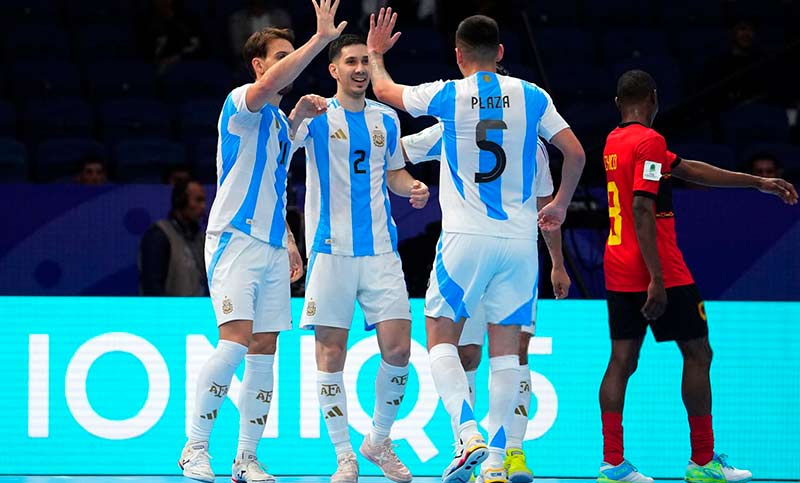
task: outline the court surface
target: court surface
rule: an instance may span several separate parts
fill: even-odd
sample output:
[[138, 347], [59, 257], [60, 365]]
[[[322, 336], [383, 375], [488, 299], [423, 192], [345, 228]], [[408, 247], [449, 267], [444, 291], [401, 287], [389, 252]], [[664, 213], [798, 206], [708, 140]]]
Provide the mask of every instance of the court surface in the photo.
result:
[[[190, 483], [196, 481], [180, 476], [17, 476], [0, 476], [0, 483], [134, 483]], [[277, 478], [277, 483], [329, 483], [329, 477], [323, 476], [287, 476]], [[574, 478], [536, 478], [534, 483], [596, 483], [596, 479]], [[359, 483], [385, 483], [390, 481], [385, 478], [373, 476], [364, 476], [359, 478]], [[416, 483], [441, 483], [441, 477], [417, 477], [412, 480]], [[753, 480], [765, 483], [796, 482], [800, 480]], [[231, 481], [229, 476], [218, 476], [215, 483], [227, 483]], [[683, 481], [676, 479], [656, 479], [656, 482], [665, 481]]]

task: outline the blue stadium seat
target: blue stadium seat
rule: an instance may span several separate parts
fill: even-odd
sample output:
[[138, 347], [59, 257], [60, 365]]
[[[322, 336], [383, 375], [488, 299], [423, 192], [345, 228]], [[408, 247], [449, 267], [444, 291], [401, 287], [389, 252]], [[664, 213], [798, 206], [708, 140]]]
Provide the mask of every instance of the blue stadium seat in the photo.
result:
[[184, 165], [186, 161], [186, 152], [183, 146], [161, 139], [145, 139], [141, 140], [131, 140], [118, 143], [114, 148], [115, 173], [117, 179], [122, 182], [159, 183], [169, 168]]
[[423, 59], [430, 62], [443, 61], [453, 61], [446, 57], [445, 50], [442, 40], [439, 33], [433, 30], [427, 29], [409, 29], [402, 32], [402, 40], [392, 49], [394, 54], [399, 59], [416, 61]]
[[169, 137], [171, 133], [171, 124], [172, 120], [170, 111], [165, 104], [155, 99], [147, 98], [128, 98], [105, 101], [100, 108], [100, 116], [104, 138], [108, 141], [115, 142], [130, 138]]
[[37, 147], [34, 173], [36, 181], [46, 182], [59, 181], [67, 181], [73, 179], [78, 173], [82, 160], [88, 157], [93, 157], [101, 159], [107, 159], [107, 153], [105, 147], [92, 138], [63, 138], [61, 139], [50, 139], [43, 142]]
[[560, 63], [572, 62], [577, 63], [595, 63], [597, 59], [596, 43], [592, 34], [584, 29], [562, 27], [560, 28], [543, 28], [535, 32], [538, 52], [547, 66]]
[[207, 184], [213, 184], [217, 182], [216, 163], [216, 159], [218, 138], [216, 136], [210, 137], [211, 136], [197, 139], [188, 144], [191, 155], [191, 160], [190, 165], [194, 176], [201, 182]]
[[454, 64], [437, 61], [419, 60], [414, 62], [413, 68], [398, 68], [392, 75], [399, 83], [407, 85], [415, 85], [440, 80], [457, 79], [462, 77]]
[[[127, 23], [139, 13], [137, 7], [137, 0], [116, 0], [112, 1], [102, 0], [81, 0], [64, 2], [64, 14], [67, 20], [71, 23], [79, 24], [96, 23]], [[147, 5], [153, 2], [138, 2]]]
[[657, 2], [657, 7], [659, 11], [657, 15], [659, 23], [671, 27], [679, 27], [682, 31], [688, 25], [721, 26], [724, 20], [720, 1], [674, 0], [667, 1]]
[[230, 70], [224, 63], [211, 61], [183, 61], [168, 68], [163, 77], [164, 96], [171, 101], [179, 101], [191, 98], [204, 97], [215, 97], [223, 99], [233, 89], [232, 75]]
[[611, 96], [604, 101], [581, 103], [562, 110], [562, 115], [584, 145], [602, 145], [607, 135], [616, 127], [619, 122], [619, 114]]
[[662, 32], [649, 29], [614, 29], [606, 33], [603, 37], [603, 42], [604, 58], [609, 61], [617, 61], [630, 58], [653, 57], [661, 57], [670, 55], [665, 34]]
[[558, 107], [575, 101], [592, 100], [602, 101], [613, 100], [615, 93], [615, 82], [605, 68], [595, 65], [571, 61], [566, 63], [555, 65], [545, 71], [547, 75], [553, 92], [551, 92]]
[[636, 59], [628, 59], [615, 63], [612, 69], [613, 77], [615, 81], [626, 71], [634, 69], [644, 70], [654, 77], [657, 86], [659, 101], [662, 108], [673, 106], [679, 102], [684, 92], [683, 79], [680, 68], [673, 58], [669, 56], [651, 57]]
[[15, 137], [17, 133], [17, 125], [16, 110], [13, 104], [9, 102], [0, 100], [0, 137]]
[[717, 144], [695, 143], [668, 145], [668, 149], [683, 158], [701, 161], [722, 168], [731, 170], [736, 169], [735, 155], [733, 149], [726, 145]]
[[0, 138], [0, 183], [7, 183], [26, 182], [28, 175], [27, 150], [23, 144], [13, 139]]
[[726, 142], [732, 145], [741, 146], [763, 142], [772, 142], [779, 143], [789, 141], [789, 128], [787, 114], [785, 108], [769, 105], [755, 103], [741, 106], [722, 115], [721, 117], [724, 136]]
[[0, 6], [2, 9], [4, 19], [13, 19], [13, 23], [17, 25], [25, 23], [29, 23], [42, 22], [43, 20], [56, 21], [59, 13], [59, 3], [52, 0], [4, 0]]
[[122, 60], [133, 59], [137, 57], [137, 46], [134, 32], [128, 27], [117, 25], [93, 25], [82, 27], [77, 36], [77, 49], [79, 58], [84, 62], [92, 62], [102, 60]]
[[577, 24], [580, 16], [578, 5], [576, 0], [538, 0], [531, 5], [528, 9], [528, 13], [533, 20], [542, 25], [563, 24]]
[[217, 132], [217, 125], [224, 100], [220, 98], [207, 98], [203, 99], [194, 99], [186, 101], [180, 108], [180, 138], [186, 141], [198, 138], [215, 136]]
[[66, 60], [69, 56], [69, 40], [65, 32], [54, 24], [24, 24], [13, 27], [5, 36], [3, 49], [5, 58], [11, 61], [18, 61], [39, 59], [56, 60]]
[[157, 91], [156, 71], [154, 64], [137, 61], [110, 61], [90, 64], [86, 69], [86, 79], [90, 95], [96, 99], [106, 99], [133, 96], [148, 97], [155, 96]]
[[506, 68], [509, 72], [511, 76], [519, 78], [536, 84], [541, 86], [542, 81], [537, 71], [525, 64], [504, 64]]
[[[728, 35], [722, 28], [706, 27], [697, 27], [687, 28], [683, 27], [680, 35], [674, 35], [670, 37], [676, 55], [685, 69], [702, 69], [709, 59], [719, 56], [724, 50], [728, 42]], [[704, 2], [695, 2], [699, 4]]]
[[24, 110], [23, 116], [25, 137], [30, 141], [34, 141], [45, 138], [82, 136], [91, 137], [94, 133], [94, 120], [91, 108], [86, 102], [79, 98], [63, 97], [65, 98], [41, 99], [36, 99], [29, 102]]
[[500, 40], [504, 47], [504, 54], [502, 62], [510, 64], [518, 64], [524, 62], [531, 62], [533, 58], [527, 37], [519, 35], [511, 30], [501, 31]]
[[767, 153], [776, 157], [783, 165], [786, 170], [794, 172], [800, 171], [800, 146], [794, 144], [782, 143], [762, 143], [752, 145], [743, 150], [740, 159], [740, 166], [747, 162], [750, 158], [758, 153]]
[[616, 25], [621, 26], [635, 24], [650, 24], [653, 16], [652, 6], [653, 2], [645, 0], [593, 0], [585, 2], [585, 16], [590, 22], [602, 25]]
[[73, 63], [59, 61], [38, 62], [23, 62], [12, 65], [10, 81], [12, 94], [15, 98], [26, 100], [46, 96], [67, 96], [80, 94], [81, 84], [80, 76], [77, 68]]

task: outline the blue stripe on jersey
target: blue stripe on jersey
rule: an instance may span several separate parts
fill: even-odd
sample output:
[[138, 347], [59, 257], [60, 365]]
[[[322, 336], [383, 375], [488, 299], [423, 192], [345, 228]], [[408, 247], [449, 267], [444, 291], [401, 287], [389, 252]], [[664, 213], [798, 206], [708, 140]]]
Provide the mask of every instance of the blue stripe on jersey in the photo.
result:
[[[494, 180], [478, 184], [480, 199], [487, 207], [487, 216], [492, 219], [507, 220], [509, 215], [503, 210], [502, 191], [502, 175]], [[492, 73], [478, 73], [476, 77], [480, 98], [484, 100], [491, 98], [498, 99], [502, 97], [502, 92], [496, 74]], [[499, 161], [495, 153], [481, 148], [479, 155], [479, 167], [481, 173], [490, 173]], [[479, 108], [480, 121], [503, 121], [503, 107]], [[495, 143], [499, 146], [503, 147], [503, 129], [486, 129], [486, 140]]]
[[253, 171], [247, 192], [241, 206], [231, 221], [231, 225], [243, 232], [249, 235], [251, 234], [251, 227], [256, 206], [260, 187], [267, 161], [267, 144], [270, 134], [270, 127], [274, 117], [274, 113], [268, 110], [262, 110], [262, 115], [258, 130], [258, 136], [256, 146], [256, 153]]
[[317, 251], [312, 250], [311, 255], [308, 261], [308, 266], [306, 272], [305, 282], [305, 286], [308, 287], [312, 272], [317, 256]]
[[207, 277], [209, 288], [210, 288], [212, 283], [214, 271], [218, 263], [221, 256], [228, 244], [233, 234], [232, 232], [223, 232], [219, 238], [219, 242], [217, 248], [212, 256], [208, 269], [207, 273]]
[[230, 172], [237, 159], [240, 145], [240, 137], [234, 134], [229, 131], [229, 124], [233, 116], [238, 112], [233, 101], [231, 93], [229, 94], [223, 106], [219, 129], [221, 142], [220, 144], [222, 164], [222, 171], [219, 177], [218, 184], [218, 188], [220, 187]]
[[313, 128], [315, 133], [312, 137], [317, 170], [319, 176], [320, 192], [320, 207], [319, 220], [312, 246], [313, 250], [323, 253], [331, 254], [331, 245], [329, 241], [331, 237], [330, 208], [330, 175], [329, 138], [329, 129], [328, 114], [324, 114], [311, 121], [309, 129]]
[[277, 153], [276, 166], [274, 174], [275, 180], [274, 185], [276, 196], [276, 202], [272, 218], [272, 223], [269, 235], [269, 243], [274, 246], [283, 247], [283, 240], [286, 230], [284, 195], [286, 188], [288, 155], [291, 146], [291, 142], [288, 136], [288, 125], [285, 120], [278, 116], [276, 118], [280, 123], [280, 129], [278, 133], [279, 145], [279, 152]]
[[[385, 168], [388, 164], [388, 157], [394, 155], [397, 148], [398, 127], [394, 119], [387, 114], [383, 114], [383, 121], [387, 136], [387, 148], [388, 156], [385, 157], [384, 164]], [[397, 229], [391, 215], [391, 210], [390, 199], [388, 194], [386, 176], [386, 169], [384, 169], [383, 178], [383, 187], [384, 205], [386, 213], [388, 228], [393, 251], [397, 250], [398, 237]]]
[[426, 156], [430, 157], [431, 156], [441, 156], [442, 145], [442, 141], [441, 136], [437, 141], [429, 150], [426, 154]]
[[370, 161], [371, 149], [371, 136], [367, 125], [364, 111], [358, 112], [345, 111], [345, 116], [349, 131], [350, 143], [350, 156], [351, 214], [353, 249], [353, 256], [363, 256], [374, 255], [374, 242], [372, 228], [371, 193], [371, 165]]
[[466, 308], [464, 300], [464, 290], [456, 281], [451, 278], [444, 265], [442, 253], [443, 235], [439, 239], [435, 261], [435, 268], [439, 292], [454, 312], [454, 322], [458, 322], [463, 317], [469, 318], [470, 316]]
[[458, 170], [458, 153], [457, 149], [455, 123], [456, 94], [455, 83], [449, 80], [445, 85], [434, 97], [431, 101], [431, 105], [439, 105], [440, 117], [444, 127], [442, 137], [444, 141], [444, 150], [451, 174], [451, 178], [457, 190], [463, 199], [465, 197], [464, 193], [463, 180], [459, 177]]
[[[527, 201], [532, 195], [534, 185], [536, 176], [538, 146], [538, 127], [539, 121], [535, 123], [528, 122], [523, 147], [523, 168], [522, 172], [523, 176], [523, 203]], [[525, 107], [526, 117], [539, 112], [542, 95], [530, 84], [521, 80], [523, 88], [525, 103]]]

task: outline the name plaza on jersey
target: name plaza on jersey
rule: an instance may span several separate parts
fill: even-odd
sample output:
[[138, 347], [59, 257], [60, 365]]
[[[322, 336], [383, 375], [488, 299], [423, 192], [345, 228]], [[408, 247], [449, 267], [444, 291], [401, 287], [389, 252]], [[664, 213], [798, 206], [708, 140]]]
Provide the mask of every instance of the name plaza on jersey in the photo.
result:
[[473, 96], [471, 99], [471, 108], [473, 109], [477, 108], [482, 109], [510, 108], [510, 99], [508, 95], [500, 95], [496, 96], [489, 96], [485, 97]]

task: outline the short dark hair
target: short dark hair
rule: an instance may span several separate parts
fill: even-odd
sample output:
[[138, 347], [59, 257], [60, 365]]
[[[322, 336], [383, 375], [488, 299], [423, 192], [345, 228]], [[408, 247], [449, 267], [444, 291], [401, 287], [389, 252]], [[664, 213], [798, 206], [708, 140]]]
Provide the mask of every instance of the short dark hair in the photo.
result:
[[186, 208], [189, 198], [188, 188], [193, 183], [199, 183], [196, 179], [190, 177], [178, 180], [173, 187], [171, 194], [171, 211], [174, 212]]
[[352, 45], [366, 45], [366, 40], [363, 36], [354, 34], [344, 34], [339, 37], [330, 43], [328, 50], [328, 57], [330, 62], [332, 62], [339, 57], [343, 48]]
[[780, 169], [784, 168], [781, 162], [774, 154], [766, 151], [757, 151], [748, 157], [746, 164], [748, 170], [752, 170], [755, 165], [756, 161], [763, 160], [767, 160], [771, 161], [775, 164], [776, 168]]
[[465, 19], [460, 23], [456, 32], [456, 45], [463, 54], [472, 59], [482, 61], [492, 61], [496, 58], [500, 42], [499, 37], [499, 28], [497, 22], [492, 18], [482, 15], [475, 15]]
[[284, 29], [269, 27], [253, 33], [244, 44], [242, 52], [243, 58], [251, 74], [255, 75], [252, 66], [252, 59], [257, 58], [262, 58], [266, 57], [268, 50], [268, 46], [271, 41], [275, 39], [283, 39], [293, 44], [295, 40], [294, 34], [291, 29]]
[[634, 104], [646, 100], [656, 89], [656, 83], [652, 76], [646, 72], [641, 70], [630, 70], [621, 75], [617, 83], [617, 99], [620, 104]]

